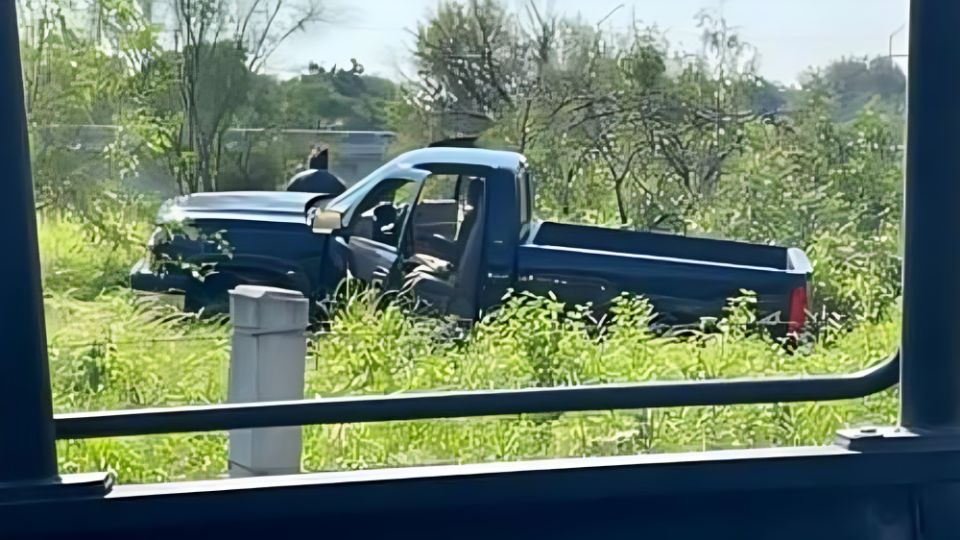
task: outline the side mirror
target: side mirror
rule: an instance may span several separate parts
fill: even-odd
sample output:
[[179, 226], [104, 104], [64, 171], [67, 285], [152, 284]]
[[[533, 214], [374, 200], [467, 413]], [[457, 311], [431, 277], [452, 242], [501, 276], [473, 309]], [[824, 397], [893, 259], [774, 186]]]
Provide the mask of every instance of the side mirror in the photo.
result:
[[342, 228], [342, 214], [333, 210], [318, 210], [314, 216], [311, 226], [313, 232], [320, 234], [330, 234]]

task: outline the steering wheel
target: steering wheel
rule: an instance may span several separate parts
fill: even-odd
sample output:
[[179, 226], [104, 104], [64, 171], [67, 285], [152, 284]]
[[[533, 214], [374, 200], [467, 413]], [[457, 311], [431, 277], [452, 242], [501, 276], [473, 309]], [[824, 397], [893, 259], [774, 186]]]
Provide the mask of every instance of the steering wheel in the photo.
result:
[[383, 203], [373, 209], [373, 216], [374, 234], [381, 238], [392, 236], [395, 232], [395, 226], [397, 222], [398, 214], [396, 207], [389, 203]]

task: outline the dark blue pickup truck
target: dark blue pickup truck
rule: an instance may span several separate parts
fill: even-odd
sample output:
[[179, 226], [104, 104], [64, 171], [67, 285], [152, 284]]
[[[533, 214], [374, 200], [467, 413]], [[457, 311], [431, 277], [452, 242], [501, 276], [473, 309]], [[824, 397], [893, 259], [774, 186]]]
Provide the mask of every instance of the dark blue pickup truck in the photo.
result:
[[[497, 305], [510, 289], [553, 295], [565, 302], [603, 307], [622, 292], [641, 294], [650, 300], [663, 324], [685, 324], [720, 315], [728, 299], [745, 289], [756, 292], [760, 316], [784, 331], [800, 329], [805, 317], [809, 260], [799, 249], [538, 221], [532, 218], [531, 176], [523, 155], [509, 152], [461, 148], [429, 148], [403, 153], [339, 195], [289, 192], [246, 192], [197, 194], [168, 201], [159, 213], [160, 226], [148, 245], [148, 256], [131, 271], [132, 287], [145, 291], [184, 294], [187, 308], [224, 309], [228, 290], [242, 283], [271, 285], [298, 290], [316, 301], [327, 296], [345, 276], [391, 287], [409, 283], [416, 296], [440, 311], [469, 321]], [[171, 224], [191, 232], [186, 234], [170, 234]], [[197, 268], [210, 269], [203, 279], [197, 279]]]

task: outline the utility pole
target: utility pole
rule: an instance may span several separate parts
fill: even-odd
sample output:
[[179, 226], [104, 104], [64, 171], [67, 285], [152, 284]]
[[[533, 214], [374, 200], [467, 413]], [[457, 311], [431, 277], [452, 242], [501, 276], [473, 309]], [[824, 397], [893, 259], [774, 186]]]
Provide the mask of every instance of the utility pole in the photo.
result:
[[888, 42], [888, 59], [892, 66], [894, 57], [906, 57], [909, 56], [905, 54], [901, 54], [895, 55], [893, 53], [893, 41], [896, 35], [897, 35], [906, 28], [906, 23], [904, 23], [892, 33], [889, 35]]

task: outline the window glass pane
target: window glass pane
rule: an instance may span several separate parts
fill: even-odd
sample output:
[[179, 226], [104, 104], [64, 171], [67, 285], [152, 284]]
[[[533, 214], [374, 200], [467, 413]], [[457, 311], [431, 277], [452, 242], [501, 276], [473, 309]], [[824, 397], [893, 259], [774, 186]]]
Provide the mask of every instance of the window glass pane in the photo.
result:
[[[340, 11], [337, 0], [278, 2], [275, 17], [259, 1], [189, 2], [169, 0], [33, 0], [17, 2], [42, 259], [53, 395], [57, 412], [203, 404], [242, 400], [231, 394], [230, 294], [244, 284], [283, 289], [306, 298], [308, 353], [287, 365], [306, 369], [302, 396], [380, 395], [411, 391], [529, 388], [632, 382], [837, 373], [859, 370], [891, 352], [899, 341], [902, 176], [907, 55], [906, 0], [761, 1], [369, 0]], [[822, 443], [839, 427], [894, 422], [897, 403], [890, 392], [850, 402], [698, 408], [306, 428], [303, 441], [305, 469], [324, 469]], [[212, 476], [226, 471], [226, 434], [195, 434], [148, 441], [127, 439], [61, 443], [65, 471], [117, 467], [121, 482]], [[326, 150], [332, 193], [288, 192], [288, 183]], [[315, 2], [324, 12], [302, 11]]]
[[412, 239], [414, 252], [434, 256], [448, 261], [453, 258], [452, 250], [456, 239], [459, 220], [457, 190], [459, 183], [457, 175], [432, 175], [425, 180], [412, 220]]
[[476, 226], [482, 197], [482, 178], [464, 175], [431, 175], [425, 182], [412, 221], [412, 231], [413, 253], [439, 258], [455, 267], [458, 263], [458, 259], [463, 253], [466, 242]]
[[389, 180], [373, 191], [359, 204], [354, 214], [354, 222], [351, 226], [351, 232], [353, 236], [365, 238], [396, 247], [399, 240], [400, 231], [410, 210], [417, 184], [409, 180]]

